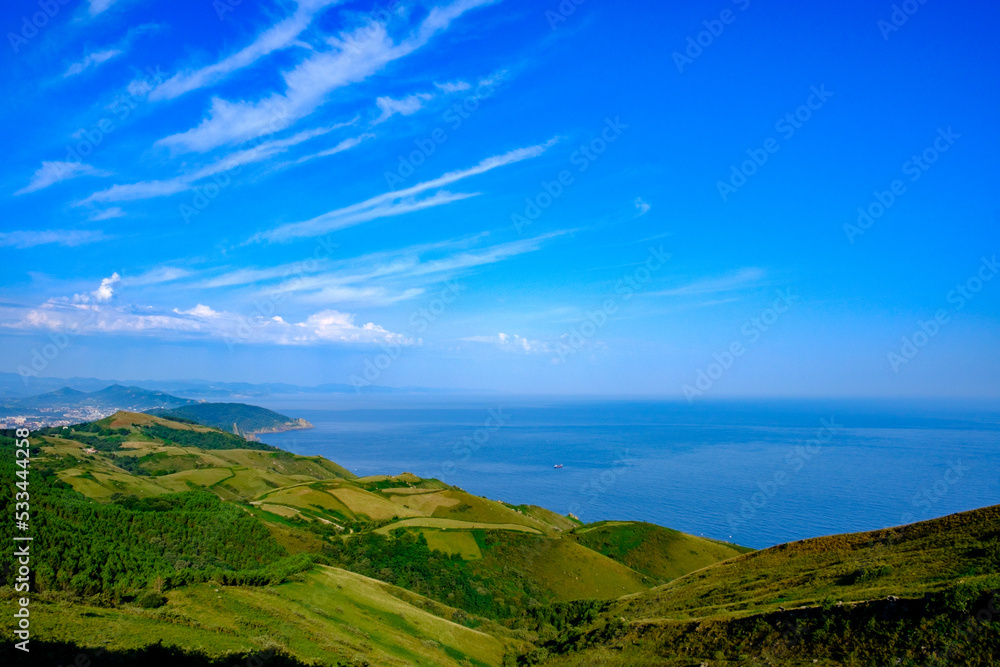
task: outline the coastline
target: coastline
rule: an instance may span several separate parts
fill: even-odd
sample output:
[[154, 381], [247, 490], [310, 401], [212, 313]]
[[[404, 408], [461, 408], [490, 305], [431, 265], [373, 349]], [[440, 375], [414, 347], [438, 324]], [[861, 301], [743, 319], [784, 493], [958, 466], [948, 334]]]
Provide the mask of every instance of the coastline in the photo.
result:
[[257, 435], [281, 433], [292, 431], [314, 429], [314, 425], [306, 420], [301, 418], [295, 418], [288, 422], [274, 426], [252, 431], [247, 431], [242, 434], [247, 440], [258, 440]]

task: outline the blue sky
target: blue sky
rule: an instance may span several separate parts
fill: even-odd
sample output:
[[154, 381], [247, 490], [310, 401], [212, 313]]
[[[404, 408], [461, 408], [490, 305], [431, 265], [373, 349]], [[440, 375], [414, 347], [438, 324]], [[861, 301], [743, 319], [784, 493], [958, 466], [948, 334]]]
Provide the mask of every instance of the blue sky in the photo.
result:
[[998, 7], [981, 3], [880, 3], [809, 4], [747, 0], [684, 3], [461, 0], [430, 2], [165, 2], [161, 1], [8, 2], [2, 11], [3, 161], [0, 171], [2, 282], [0, 290], [0, 369], [29, 375], [413, 385], [540, 393], [645, 394], [697, 401], [726, 396], [997, 396], [1000, 279], [992, 280], [1000, 244], [997, 190]]

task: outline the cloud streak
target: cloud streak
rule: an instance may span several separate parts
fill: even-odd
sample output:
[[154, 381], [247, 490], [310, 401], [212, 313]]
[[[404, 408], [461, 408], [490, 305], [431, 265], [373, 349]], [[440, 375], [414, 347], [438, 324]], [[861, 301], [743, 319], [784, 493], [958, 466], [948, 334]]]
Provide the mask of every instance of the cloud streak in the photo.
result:
[[333, 6], [339, 4], [343, 0], [302, 0], [293, 14], [261, 33], [250, 45], [215, 63], [201, 68], [178, 73], [155, 88], [149, 95], [151, 102], [173, 99], [186, 93], [218, 83], [233, 73], [252, 65], [260, 59], [272, 53], [294, 45], [301, 34], [310, 24], [316, 15]]
[[[251, 148], [236, 151], [210, 164], [188, 173], [170, 179], [158, 181], [145, 181], [129, 184], [118, 184], [93, 194], [77, 204], [117, 202], [147, 199], [167, 196], [189, 190], [198, 182], [227, 171], [235, 171], [243, 166], [263, 161], [284, 153], [293, 147], [353, 123], [343, 123], [332, 126], [302, 131], [288, 138], [263, 142]], [[355, 147], [370, 134], [344, 140], [332, 149], [303, 158], [308, 159], [329, 155]]]
[[84, 175], [101, 176], [109, 176], [109, 172], [97, 169], [88, 164], [77, 162], [53, 161], [43, 161], [41, 166], [33, 175], [28, 185], [13, 194], [21, 195], [44, 189], [54, 184]]
[[308, 115], [325, 103], [329, 94], [338, 89], [365, 80], [392, 62], [408, 55], [425, 45], [435, 34], [448, 28], [451, 22], [470, 9], [492, 3], [496, 0], [458, 0], [445, 7], [434, 7], [411, 35], [397, 43], [389, 34], [385, 24], [373, 21], [363, 26], [328, 40], [331, 50], [314, 53], [284, 75], [285, 91], [254, 101], [229, 101], [213, 97], [208, 114], [197, 127], [162, 139], [156, 143], [177, 152], [204, 152], [220, 146], [274, 133], [286, 128]]
[[474, 336], [462, 338], [462, 341], [479, 343], [492, 345], [504, 351], [525, 354], [546, 354], [551, 352], [552, 348], [547, 342], [531, 340], [516, 334], [499, 333], [494, 336]]
[[426, 198], [418, 199], [419, 195], [498, 168], [540, 156], [556, 142], [551, 140], [545, 143], [514, 150], [504, 154], [487, 158], [471, 168], [449, 172], [438, 178], [418, 184], [402, 190], [387, 193], [329, 212], [308, 220], [283, 225], [269, 231], [258, 234], [251, 238], [251, 242], [282, 242], [301, 238], [312, 237], [379, 218], [389, 217], [450, 203], [475, 196], [479, 193], [462, 193], [456, 194], [441, 190]]
[[376, 106], [380, 109], [381, 114], [372, 124], [377, 125], [386, 121], [393, 116], [397, 114], [407, 116], [414, 114], [423, 108], [425, 103], [433, 98], [433, 95], [425, 93], [413, 94], [401, 99], [395, 99], [388, 96], [376, 98]]
[[[484, 233], [470, 237], [414, 246], [394, 251], [375, 253], [337, 262], [329, 262], [308, 273], [293, 266], [277, 267], [269, 277], [273, 278], [279, 273], [284, 277], [278, 284], [260, 289], [258, 296], [265, 298], [283, 298], [293, 295], [302, 303], [361, 303], [367, 306], [388, 305], [420, 296], [432, 285], [455, 279], [476, 269], [498, 263], [517, 256], [538, 251], [550, 241], [571, 232], [567, 229], [531, 238], [489, 245], [481, 245], [491, 235]], [[257, 282], [265, 277], [266, 271], [248, 271], [242, 270], [215, 279], [216, 285]]]
[[721, 277], [702, 279], [676, 288], [649, 293], [654, 296], [686, 296], [721, 293], [733, 291], [758, 284], [765, 274], [761, 268], [743, 268], [736, 272]]
[[101, 14], [115, 4], [118, 0], [89, 0], [89, 12], [92, 17]]
[[89, 54], [79, 61], [70, 65], [64, 73], [62, 77], [67, 78], [81, 73], [92, 66], [97, 66], [123, 53], [123, 51], [116, 49], [110, 49], [102, 51], [96, 52]]
[[0, 247], [8, 247], [18, 249], [26, 249], [41, 245], [47, 245], [52, 244], [73, 247], [101, 241], [107, 238], [102, 232], [87, 230], [52, 230], [34, 231], [23, 230], [19, 231], [0, 232]]

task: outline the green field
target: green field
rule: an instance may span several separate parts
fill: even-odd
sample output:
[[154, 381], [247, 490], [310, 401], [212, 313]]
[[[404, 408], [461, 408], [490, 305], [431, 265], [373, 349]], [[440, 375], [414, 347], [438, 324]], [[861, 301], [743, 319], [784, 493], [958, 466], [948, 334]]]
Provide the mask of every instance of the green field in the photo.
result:
[[457, 530], [441, 530], [429, 529], [420, 531], [426, 540], [431, 550], [437, 550], [450, 555], [456, 554], [465, 560], [477, 560], [482, 558], [482, 552], [472, 532]]
[[748, 549], [697, 537], [651, 524], [631, 522], [603, 522], [576, 529], [572, 533], [579, 543], [628, 566], [661, 582], [666, 582], [717, 562], [738, 556]]
[[[127, 605], [111, 608], [56, 601], [42, 603], [35, 609], [35, 635], [51, 640], [70, 640], [83, 647], [103, 647], [110, 650], [135, 648], [159, 642], [169, 645], [182, 646], [213, 656], [278, 649], [305, 659], [324, 660], [336, 655], [349, 661], [363, 659], [374, 665], [499, 665], [504, 654], [503, 641], [445, 619], [455, 611], [379, 582], [341, 570], [321, 567], [299, 581], [266, 588], [219, 587], [213, 584], [197, 584], [166, 593], [168, 604], [154, 611]], [[3, 606], [10, 608], [13, 600], [6, 599]]]
[[495, 524], [491, 523], [440, 518], [413, 518], [397, 521], [380, 528], [376, 532], [386, 534], [397, 528], [419, 528], [423, 527], [445, 529], [481, 529], [504, 530], [536, 534], [541, 534], [538, 529], [518, 524]]

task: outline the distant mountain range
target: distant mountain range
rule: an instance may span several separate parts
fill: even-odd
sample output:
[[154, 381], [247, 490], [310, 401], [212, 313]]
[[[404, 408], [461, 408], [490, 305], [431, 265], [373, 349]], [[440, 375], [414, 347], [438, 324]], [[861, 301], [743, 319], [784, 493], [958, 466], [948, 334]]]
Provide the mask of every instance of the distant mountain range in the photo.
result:
[[207, 402], [174, 396], [161, 391], [153, 391], [133, 386], [124, 386], [115, 384], [93, 392], [84, 392], [67, 386], [41, 395], [6, 400], [0, 407], [0, 415], [35, 416], [32, 423], [51, 424], [61, 420], [73, 420], [88, 415], [105, 415], [120, 411], [143, 412], [191, 422], [232, 432], [238, 435], [251, 438], [257, 434], [312, 428], [312, 424], [302, 419], [293, 418], [261, 407], [239, 403]]
[[140, 412], [156, 408], [174, 408], [197, 403], [198, 401], [178, 397], [159, 391], [152, 391], [138, 387], [115, 384], [93, 392], [85, 392], [69, 387], [65, 387], [41, 395], [5, 400], [5, 407], [29, 410], [48, 409], [68, 409], [91, 408], [98, 410], [127, 410]]
[[[359, 389], [349, 384], [327, 383], [315, 386], [303, 386], [285, 383], [214, 382], [200, 379], [163, 381], [141, 380], [113, 380], [75, 377], [71, 378], [33, 377], [26, 382], [18, 373], [0, 373], [0, 401], [9, 403], [10, 399], [21, 398], [70, 389], [80, 392], [94, 392], [112, 385], [117, 385], [170, 393], [192, 398], [257, 397], [280, 394], [357, 393]], [[418, 387], [388, 387], [372, 385], [360, 388], [360, 393], [375, 394], [398, 393], [434, 393], [451, 391]]]

